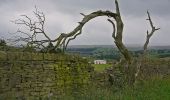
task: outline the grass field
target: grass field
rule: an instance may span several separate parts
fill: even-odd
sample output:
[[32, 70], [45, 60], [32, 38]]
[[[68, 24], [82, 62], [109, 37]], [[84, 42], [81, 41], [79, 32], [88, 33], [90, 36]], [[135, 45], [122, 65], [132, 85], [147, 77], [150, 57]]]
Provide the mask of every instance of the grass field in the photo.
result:
[[105, 69], [111, 67], [113, 65], [109, 64], [93, 64], [92, 66], [94, 67], [95, 71], [100, 72], [104, 71]]

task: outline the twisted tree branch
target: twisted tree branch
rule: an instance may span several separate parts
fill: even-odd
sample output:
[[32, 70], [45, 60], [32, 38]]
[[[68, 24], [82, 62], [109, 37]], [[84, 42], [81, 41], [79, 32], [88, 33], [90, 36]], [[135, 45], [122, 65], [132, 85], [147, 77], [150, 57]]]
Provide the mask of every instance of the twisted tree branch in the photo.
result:
[[132, 62], [133, 57], [132, 56], [126, 47], [123, 43], [122, 38], [124, 25], [122, 20], [121, 17], [119, 7], [118, 2], [119, 1], [115, 0], [116, 10], [116, 15], [118, 16], [114, 17], [114, 18], [116, 22], [116, 29], [115, 26], [114, 22], [109, 19], [107, 20], [112, 24], [113, 28], [113, 32], [112, 37], [114, 38], [116, 46], [117, 46], [119, 50], [122, 54], [128, 63], [131, 64]]
[[[67, 34], [62, 34], [56, 39], [57, 43], [56, 42], [55, 48], [57, 48], [61, 45], [63, 45], [65, 49], [67, 47], [70, 41], [75, 39], [76, 37], [82, 33], [83, 32], [81, 32], [84, 25], [91, 20], [97, 17], [102, 16], [106, 16], [114, 18], [116, 18], [117, 14], [115, 13], [113, 13], [109, 11], [103, 11], [99, 10], [99, 11], [94, 12], [88, 15], [86, 15], [82, 13], [80, 14], [84, 16], [83, 20], [80, 22], [79, 23], [79, 24], [74, 30]], [[62, 42], [63, 41], [65, 42]]]

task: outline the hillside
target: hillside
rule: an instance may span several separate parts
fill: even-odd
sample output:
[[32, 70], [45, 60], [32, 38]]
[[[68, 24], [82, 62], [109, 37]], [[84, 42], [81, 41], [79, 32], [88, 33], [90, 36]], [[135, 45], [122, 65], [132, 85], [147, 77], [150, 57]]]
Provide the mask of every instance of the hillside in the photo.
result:
[[[89, 56], [95, 59], [99, 59], [116, 60], [120, 59], [121, 54], [120, 53], [117, 49], [116, 47], [109, 45], [71, 45], [73, 46], [69, 46], [67, 50], [68, 53], [72, 53], [79, 54], [82, 56], [89, 57]], [[170, 46], [151, 46], [148, 51], [150, 55], [150, 56], [159, 58], [170, 57]], [[134, 56], [137, 56], [143, 52], [142, 48], [140, 48], [136, 46], [129, 46], [128, 48]]]

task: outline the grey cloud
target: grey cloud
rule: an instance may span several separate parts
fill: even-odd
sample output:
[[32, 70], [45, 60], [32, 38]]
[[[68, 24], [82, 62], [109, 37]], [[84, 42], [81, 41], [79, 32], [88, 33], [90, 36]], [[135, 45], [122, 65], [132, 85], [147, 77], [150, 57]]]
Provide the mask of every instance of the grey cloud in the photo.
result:
[[[0, 37], [4, 36], [9, 37], [6, 33], [10, 32], [14, 32], [17, 26], [9, 22], [12, 20], [19, 18], [19, 15], [24, 14], [31, 15], [35, 5], [42, 11], [46, 14], [46, 30], [50, 35], [53, 39], [57, 36], [62, 32], [69, 32], [75, 28], [77, 24], [83, 17], [79, 14], [81, 12], [87, 14], [92, 11], [101, 10], [110, 10], [115, 11], [114, 0], [0, 0], [0, 14], [1, 12], [0, 21], [1, 21], [0, 26]], [[142, 44], [145, 39], [146, 31], [149, 27], [148, 22], [144, 19], [146, 19], [146, 10], [148, 9], [151, 14], [155, 24], [161, 27], [161, 30], [155, 34], [151, 41], [153, 45], [154, 44], [164, 44], [168, 45], [170, 42], [169, 38], [170, 34], [169, 25], [170, 27], [170, 22], [168, 22], [170, 17], [170, 0], [119, 0], [120, 8], [124, 22], [125, 26], [124, 33], [124, 42], [132, 44]], [[101, 17], [92, 21], [86, 25], [83, 30], [83, 34], [74, 41], [70, 44], [113, 44], [113, 40], [111, 37], [112, 29], [111, 25], [107, 22], [105, 17]]]
[[159, 16], [166, 16], [168, 15], [169, 17], [170, 13], [169, 14], [170, 10], [170, 0], [125, 0], [127, 1], [120, 0], [120, 4], [122, 12], [123, 13], [126, 15], [130, 15], [141, 16], [147, 11], [145, 10], [149, 10], [153, 13], [152, 14]]
[[[120, 8], [122, 13], [126, 15], [130, 15], [139, 16], [143, 15], [146, 11], [147, 10], [151, 10], [153, 14], [158, 15], [169, 15], [170, 9], [170, 0], [137, 0], [119, 0]], [[84, 10], [98, 10], [102, 9], [107, 10], [113, 10], [115, 9], [114, 0], [48, 0], [54, 4], [52, 5], [56, 5], [56, 7], [62, 11], [70, 13], [78, 12], [82, 12]]]

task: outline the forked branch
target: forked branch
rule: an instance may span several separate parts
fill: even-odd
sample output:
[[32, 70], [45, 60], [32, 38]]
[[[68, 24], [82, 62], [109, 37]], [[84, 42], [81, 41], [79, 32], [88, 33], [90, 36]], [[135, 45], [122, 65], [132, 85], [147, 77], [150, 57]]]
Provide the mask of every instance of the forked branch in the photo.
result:
[[160, 29], [161, 28], [157, 28], [154, 26], [150, 16], [150, 14], [147, 10], [148, 19], [145, 20], [148, 20], [152, 29], [151, 28], [151, 32], [150, 33], [147, 29], [147, 34], [145, 43], [143, 48], [144, 50], [143, 54], [145, 55], [147, 51], [148, 46], [150, 39], [154, 33], [156, 31]]

